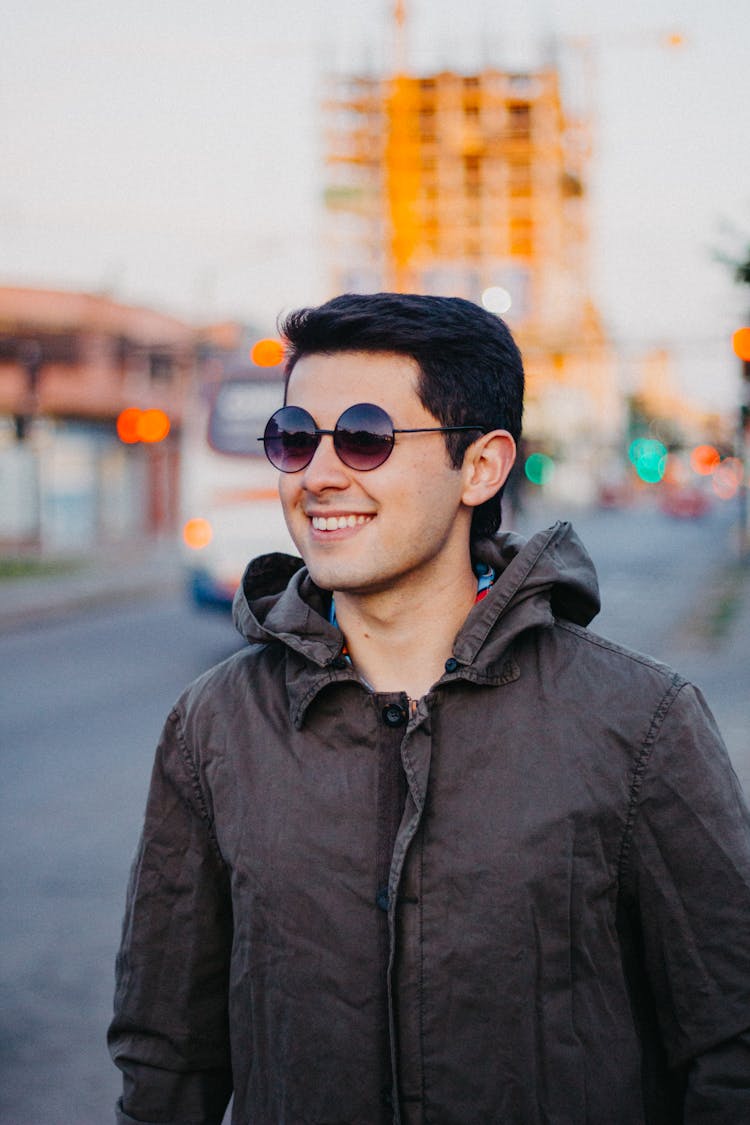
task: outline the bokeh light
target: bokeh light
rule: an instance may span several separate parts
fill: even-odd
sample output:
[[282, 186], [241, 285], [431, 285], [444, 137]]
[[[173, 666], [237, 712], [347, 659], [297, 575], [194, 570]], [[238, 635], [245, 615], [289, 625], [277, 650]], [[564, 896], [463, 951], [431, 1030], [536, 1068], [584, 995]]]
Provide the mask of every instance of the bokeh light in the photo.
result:
[[501, 315], [509, 311], [512, 304], [512, 298], [510, 293], [505, 288], [498, 286], [492, 286], [485, 289], [481, 296], [481, 301], [484, 308], [493, 313]]
[[691, 469], [696, 473], [703, 476], [707, 476], [711, 475], [719, 464], [721, 459], [718, 450], [714, 447], [708, 444], [702, 444], [697, 446], [691, 451], [689, 459]]
[[209, 521], [203, 518], [191, 518], [185, 524], [183, 528], [183, 539], [187, 546], [194, 550], [198, 550], [207, 546], [211, 541], [213, 537], [213, 530]]
[[136, 424], [136, 431], [139, 440], [145, 443], [157, 443], [163, 440], [170, 432], [170, 422], [166, 413], [158, 409], [149, 409], [140, 412]]
[[118, 415], [116, 426], [118, 436], [121, 441], [127, 444], [134, 444], [139, 442], [140, 438], [138, 434], [138, 424], [141, 412], [138, 408], [127, 408]]
[[640, 479], [647, 483], [659, 483], [664, 476], [666, 469], [668, 452], [666, 446], [661, 442], [655, 439], [637, 438], [629, 446], [628, 455]]
[[254, 344], [251, 350], [251, 359], [254, 364], [261, 367], [272, 367], [281, 363], [284, 356], [284, 347], [280, 340], [272, 338], [266, 338], [258, 341]]
[[152, 444], [160, 442], [166, 438], [170, 431], [170, 421], [168, 415], [160, 409], [153, 409], [143, 410], [135, 407], [125, 409], [119, 414], [116, 424], [117, 433], [120, 440], [127, 444], [135, 444], [141, 442]]
[[735, 457], [726, 457], [714, 470], [711, 480], [712, 487], [717, 496], [723, 500], [730, 500], [735, 497], [743, 481], [744, 469], [742, 461]]
[[736, 355], [741, 359], [746, 361], [750, 360], [750, 327], [742, 327], [734, 332], [732, 339], [733, 349]]
[[527, 479], [532, 483], [539, 486], [544, 485], [553, 475], [555, 466], [552, 458], [544, 453], [536, 452], [529, 455], [525, 463], [524, 469]]

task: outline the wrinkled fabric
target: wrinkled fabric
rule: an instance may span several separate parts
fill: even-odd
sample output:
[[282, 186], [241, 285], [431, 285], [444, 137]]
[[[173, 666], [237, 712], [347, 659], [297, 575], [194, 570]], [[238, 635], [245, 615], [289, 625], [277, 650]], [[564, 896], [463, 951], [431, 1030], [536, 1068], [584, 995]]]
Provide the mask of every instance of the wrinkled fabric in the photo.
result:
[[750, 1122], [750, 818], [724, 746], [699, 691], [662, 664], [612, 644], [586, 629], [600, 605], [592, 563], [569, 525], [561, 523], [527, 541], [506, 534], [480, 544], [477, 553], [499, 576], [460, 629], [446, 672], [410, 713], [405, 694], [368, 692], [341, 654], [344, 637], [328, 620], [329, 596], [316, 589], [300, 560], [274, 554], [251, 563], [235, 602], [235, 619], [249, 646], [190, 685], [167, 719], [156, 757], [144, 827], [128, 890], [109, 1048], [125, 1076], [118, 1121], [218, 1125], [233, 1090], [233, 1125], [641, 1125]]

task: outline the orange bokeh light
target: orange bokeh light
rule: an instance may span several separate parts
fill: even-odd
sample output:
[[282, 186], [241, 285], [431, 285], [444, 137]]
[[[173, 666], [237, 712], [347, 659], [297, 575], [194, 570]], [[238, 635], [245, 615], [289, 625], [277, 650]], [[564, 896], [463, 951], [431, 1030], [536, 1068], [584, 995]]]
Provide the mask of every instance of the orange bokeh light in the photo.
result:
[[140, 437], [138, 433], [138, 425], [141, 414], [140, 410], [136, 408], [127, 408], [120, 413], [117, 419], [116, 426], [118, 436], [120, 440], [127, 444], [134, 444], [140, 441]]
[[267, 338], [258, 341], [254, 344], [251, 350], [251, 361], [258, 366], [265, 367], [270, 367], [278, 365], [282, 362], [284, 355], [284, 347], [280, 340], [271, 338]]
[[750, 361], [750, 327], [742, 327], [734, 332], [732, 339], [733, 349], [736, 355], [741, 359], [746, 361]]
[[211, 541], [213, 537], [213, 531], [210, 522], [203, 518], [192, 518], [187, 521], [183, 528], [183, 539], [187, 546], [193, 549], [198, 550], [208, 545]]
[[118, 417], [116, 424], [117, 434], [121, 441], [128, 444], [135, 444], [139, 442], [150, 443], [157, 443], [163, 440], [170, 432], [170, 421], [168, 416], [164, 411], [157, 409], [142, 410], [138, 408], [125, 408]]
[[712, 446], [705, 443], [694, 448], [690, 454], [690, 465], [693, 471], [700, 475], [707, 476], [711, 474], [719, 464], [721, 459], [719, 452]]
[[137, 424], [137, 433], [140, 440], [145, 443], [157, 443], [165, 439], [170, 430], [170, 422], [166, 413], [158, 409], [149, 409], [140, 412]]

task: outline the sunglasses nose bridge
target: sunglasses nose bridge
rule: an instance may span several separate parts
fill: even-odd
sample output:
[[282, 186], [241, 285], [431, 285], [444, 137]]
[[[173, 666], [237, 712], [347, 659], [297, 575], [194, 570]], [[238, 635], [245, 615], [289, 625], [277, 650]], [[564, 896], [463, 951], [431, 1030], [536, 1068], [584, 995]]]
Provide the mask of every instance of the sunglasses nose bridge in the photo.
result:
[[345, 471], [345, 467], [334, 445], [334, 431], [323, 430], [317, 430], [315, 446], [309, 461], [303, 469], [305, 487], [312, 483], [319, 488], [319, 480], [337, 479], [341, 477]]

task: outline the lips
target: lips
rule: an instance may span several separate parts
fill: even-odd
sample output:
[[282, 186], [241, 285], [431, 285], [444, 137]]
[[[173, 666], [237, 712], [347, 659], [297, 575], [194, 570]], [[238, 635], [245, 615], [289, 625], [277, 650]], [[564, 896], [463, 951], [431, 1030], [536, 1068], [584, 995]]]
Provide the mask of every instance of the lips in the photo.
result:
[[329, 516], [312, 516], [311, 521], [314, 529], [320, 531], [333, 531], [353, 527], [364, 524], [371, 521], [374, 517], [370, 515], [358, 514], [352, 514], [347, 515]]

